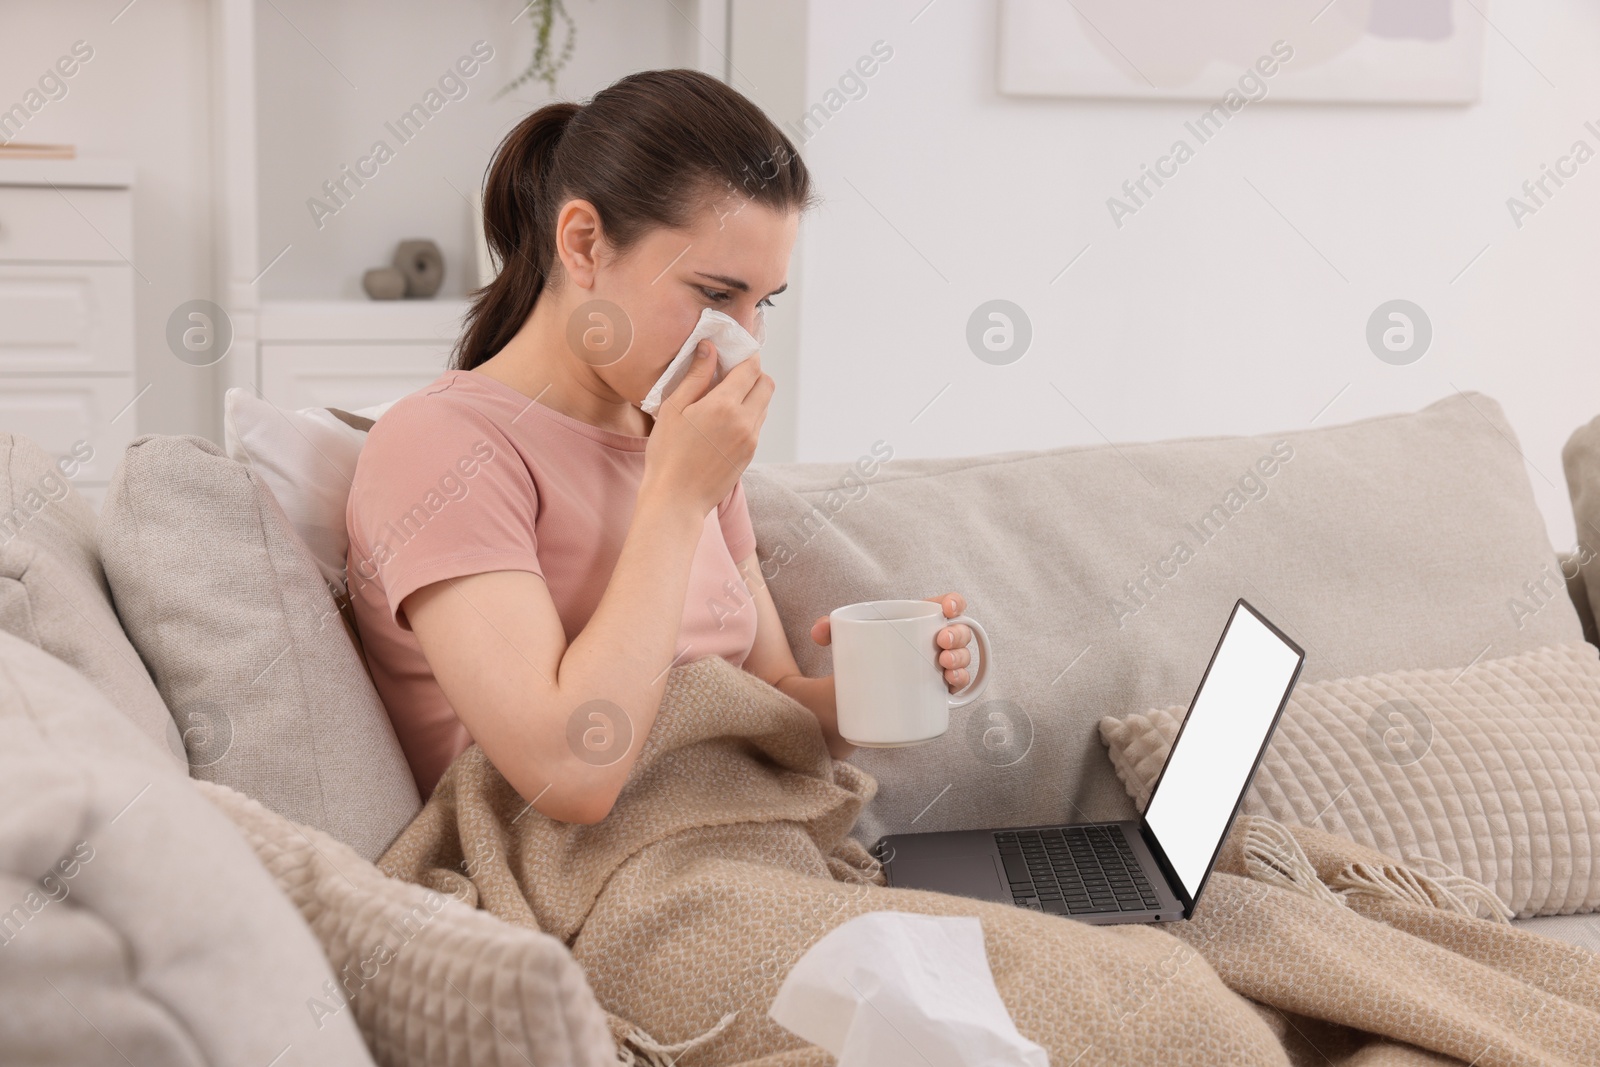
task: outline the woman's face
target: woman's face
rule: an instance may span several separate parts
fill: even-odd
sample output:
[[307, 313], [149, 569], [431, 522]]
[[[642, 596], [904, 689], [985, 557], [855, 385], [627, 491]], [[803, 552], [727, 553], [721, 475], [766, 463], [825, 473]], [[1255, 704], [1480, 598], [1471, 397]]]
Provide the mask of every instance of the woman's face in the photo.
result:
[[779, 212], [730, 193], [721, 200], [709, 200], [686, 229], [658, 227], [647, 232], [619, 259], [599, 240], [590, 270], [567, 271], [578, 284], [567, 288], [569, 347], [593, 367], [597, 376], [625, 401], [641, 402], [685, 341], [705, 308], [713, 308], [732, 317], [748, 332], [755, 333], [758, 305], [770, 305], [769, 298], [785, 289], [788, 265], [798, 227], [798, 212]]

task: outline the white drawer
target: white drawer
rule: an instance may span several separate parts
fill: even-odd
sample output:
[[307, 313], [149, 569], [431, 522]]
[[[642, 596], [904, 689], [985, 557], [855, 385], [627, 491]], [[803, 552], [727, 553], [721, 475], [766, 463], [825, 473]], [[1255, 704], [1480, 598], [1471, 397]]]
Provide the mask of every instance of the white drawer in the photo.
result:
[[395, 400], [432, 382], [444, 372], [452, 343], [442, 341], [429, 344], [406, 343], [371, 345], [349, 344], [261, 344], [260, 349], [260, 381], [264, 397], [279, 408], [334, 407], [351, 410]]
[[0, 372], [75, 372], [132, 373], [134, 365], [132, 272], [126, 265], [0, 265]]
[[133, 259], [131, 193], [128, 189], [62, 188], [31, 186], [0, 186], [0, 261], [57, 261], [126, 263]]
[[78, 441], [86, 442], [93, 448], [93, 458], [77, 467], [74, 482], [108, 482], [127, 445], [136, 435], [137, 406], [124, 410], [135, 393], [133, 376], [88, 378], [0, 377], [0, 430], [27, 436], [53, 457], [70, 455]]

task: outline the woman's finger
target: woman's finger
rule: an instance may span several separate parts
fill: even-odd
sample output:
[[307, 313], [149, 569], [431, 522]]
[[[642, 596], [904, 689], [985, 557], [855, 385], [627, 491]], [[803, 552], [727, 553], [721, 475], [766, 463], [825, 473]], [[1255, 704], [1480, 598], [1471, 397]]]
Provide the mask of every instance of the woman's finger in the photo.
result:
[[970, 650], [965, 648], [943, 650], [939, 655], [939, 664], [948, 671], [969, 666], [972, 658]]
[[937, 640], [942, 649], [956, 649], [964, 647], [972, 641], [972, 631], [968, 625], [962, 623], [947, 627], [939, 631]]

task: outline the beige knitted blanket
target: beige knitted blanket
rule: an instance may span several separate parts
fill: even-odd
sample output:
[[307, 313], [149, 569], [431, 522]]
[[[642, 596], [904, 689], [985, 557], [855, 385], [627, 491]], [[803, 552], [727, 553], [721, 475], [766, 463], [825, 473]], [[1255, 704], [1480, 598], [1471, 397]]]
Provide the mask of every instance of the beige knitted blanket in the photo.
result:
[[1415, 1065], [1600, 1064], [1600, 956], [1470, 914], [1495, 902], [1461, 880], [1427, 879], [1378, 853], [1317, 830], [1252, 818], [1237, 823], [1193, 920], [1164, 926], [1092, 926], [1061, 917], [931, 892], [886, 888], [874, 860], [847, 832], [877, 787], [870, 775], [828, 756], [816, 720], [804, 706], [717, 656], [673, 668], [660, 711], [616, 806], [595, 826], [556, 822], [531, 809], [474, 746], [456, 759], [423, 810], [378, 862], [380, 870], [470, 902], [510, 923], [546, 932], [568, 945], [604, 1009], [623, 1063], [787, 1066], [832, 1064], [834, 1058], [779, 1026], [765, 1014], [790, 966], [824, 933], [856, 915], [878, 910], [979, 917], [996, 988], [1022, 1034], [1049, 1050], [1052, 1064]]

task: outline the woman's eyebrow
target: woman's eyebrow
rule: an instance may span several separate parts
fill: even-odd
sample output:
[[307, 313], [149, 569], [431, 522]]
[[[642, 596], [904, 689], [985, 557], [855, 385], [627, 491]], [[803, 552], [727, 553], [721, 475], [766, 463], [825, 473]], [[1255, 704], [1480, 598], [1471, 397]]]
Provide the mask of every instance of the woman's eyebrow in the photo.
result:
[[[729, 288], [743, 293], [748, 292], [750, 287], [746, 282], [734, 278], [696, 271], [699, 276], [715, 281]], [[772, 296], [780, 294], [787, 289], [787, 281], [781, 286], [767, 295]]]

